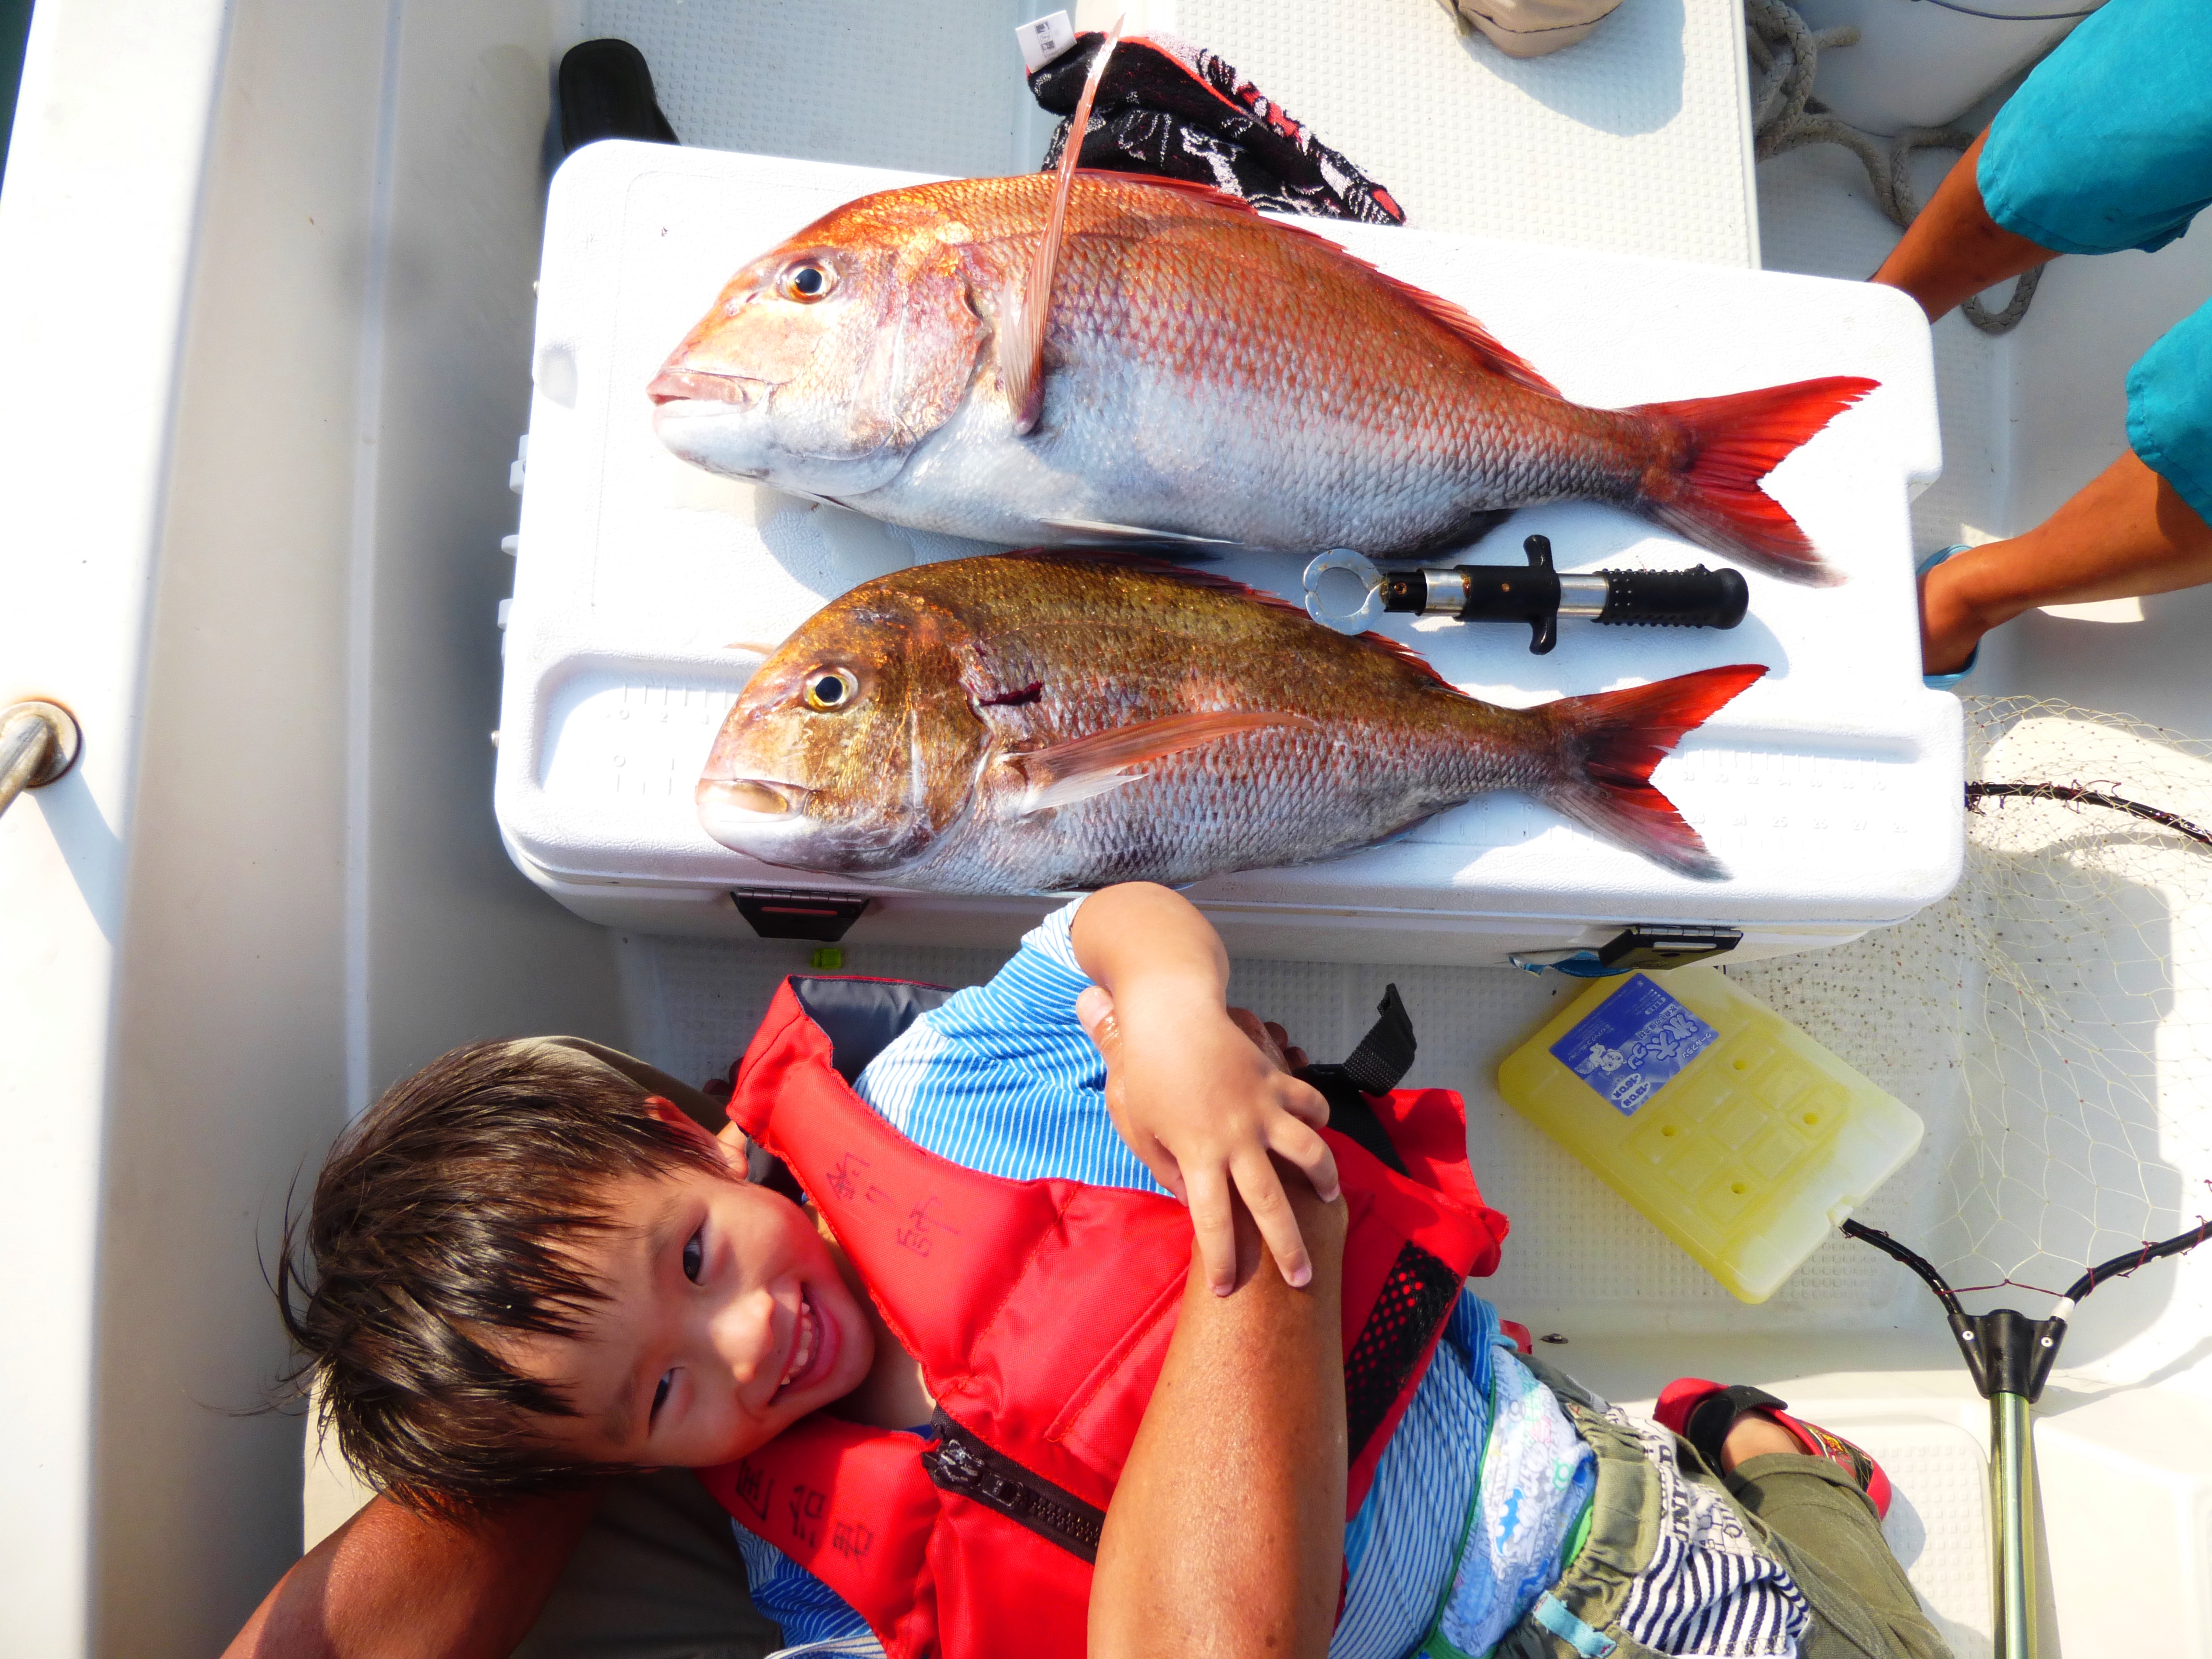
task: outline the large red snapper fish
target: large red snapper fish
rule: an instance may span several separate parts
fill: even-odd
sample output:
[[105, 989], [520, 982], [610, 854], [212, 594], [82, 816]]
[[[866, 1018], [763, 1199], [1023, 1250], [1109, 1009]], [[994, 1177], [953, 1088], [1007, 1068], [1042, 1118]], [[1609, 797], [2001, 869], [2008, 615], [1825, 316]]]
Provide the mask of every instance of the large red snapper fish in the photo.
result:
[[[1711, 550], [1803, 583], [1842, 580], [1759, 481], [1875, 381], [1837, 376], [1723, 396], [1607, 410], [1573, 404], [1459, 307], [1383, 275], [1332, 243], [1201, 186], [1086, 171], [1075, 176], [1058, 255], [1036, 258], [1056, 184], [1051, 174], [953, 181], [881, 192], [842, 206], [738, 272], [650, 385], [658, 434], [686, 461], [917, 528], [1004, 543], [1212, 542], [1303, 554], [1345, 546], [1376, 556], [1420, 556], [1466, 544], [1515, 507], [1574, 499], [1612, 503]], [[1042, 380], [1023, 349], [1042, 309]]]
[[948, 893], [1046, 893], [1143, 879], [1177, 885], [1230, 871], [1304, 863], [1370, 846], [1483, 792], [1516, 789], [1670, 869], [1710, 879], [1726, 872], [1650, 775], [1676, 741], [1766, 671], [1741, 664], [1516, 710], [1464, 696], [1406, 648], [1375, 635], [1339, 635], [1282, 601], [1218, 578], [1109, 555], [1037, 550], [923, 565], [863, 583], [817, 612], [757, 670], [721, 727], [695, 794], [702, 826], [715, 841], [771, 864]]

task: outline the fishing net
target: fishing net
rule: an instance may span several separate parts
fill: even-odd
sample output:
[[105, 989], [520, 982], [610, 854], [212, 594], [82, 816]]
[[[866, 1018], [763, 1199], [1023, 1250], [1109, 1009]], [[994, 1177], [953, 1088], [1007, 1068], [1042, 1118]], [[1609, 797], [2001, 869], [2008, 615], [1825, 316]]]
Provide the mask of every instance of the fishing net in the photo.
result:
[[2212, 744], [2134, 720], [2036, 698], [1968, 699], [1967, 866], [1948, 920], [1964, 933], [1967, 1030], [1962, 1051], [1968, 1121], [1941, 1176], [1936, 1224], [1920, 1243], [1960, 1292], [2012, 1285], [2060, 1296], [2089, 1268], [2198, 1228], [2212, 1212]]

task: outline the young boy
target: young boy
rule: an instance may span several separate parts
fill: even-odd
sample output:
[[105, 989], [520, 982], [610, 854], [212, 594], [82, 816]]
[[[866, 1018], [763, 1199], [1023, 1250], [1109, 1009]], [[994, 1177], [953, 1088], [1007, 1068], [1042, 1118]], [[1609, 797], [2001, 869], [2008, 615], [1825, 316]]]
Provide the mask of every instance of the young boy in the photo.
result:
[[[896, 1344], [833, 1243], [793, 1203], [743, 1176], [756, 1161], [734, 1127], [717, 1139], [636, 1081], [634, 1064], [563, 1046], [490, 1045], [449, 1056], [396, 1089], [332, 1156], [317, 1188], [309, 1237], [317, 1261], [305, 1308], [287, 1315], [320, 1382], [343, 1453], [375, 1485], [417, 1501], [489, 1501], [618, 1468], [726, 1465], [834, 1401], [841, 1416], [895, 1429], [927, 1424], [933, 1407], [918, 1364]], [[1857, 1449], [1779, 1415], [1769, 1397], [1686, 1380], [1668, 1391], [1661, 1412], [1703, 1449], [1612, 1408], [1513, 1353], [1488, 1304], [1463, 1293], [1343, 1537], [1343, 1595], [1330, 1654], [1390, 1656], [1855, 1653], [1933, 1659], [1945, 1651], [1881, 1542], [1874, 1505], [1887, 1486]], [[1226, 957], [1202, 916], [1163, 888], [1110, 888], [1048, 917], [994, 980], [922, 1015], [861, 1073], [855, 1091], [911, 1141], [985, 1173], [1168, 1192], [1186, 1201], [1213, 1288], [1226, 1291], [1237, 1274], [1230, 1190], [1236, 1189], [1291, 1284], [1310, 1270], [1271, 1153], [1333, 1198], [1338, 1173], [1316, 1127], [1328, 1108], [1225, 1008]], [[824, 1584], [740, 1527], [752, 1595], [791, 1643], [868, 1651], [868, 1626]]]

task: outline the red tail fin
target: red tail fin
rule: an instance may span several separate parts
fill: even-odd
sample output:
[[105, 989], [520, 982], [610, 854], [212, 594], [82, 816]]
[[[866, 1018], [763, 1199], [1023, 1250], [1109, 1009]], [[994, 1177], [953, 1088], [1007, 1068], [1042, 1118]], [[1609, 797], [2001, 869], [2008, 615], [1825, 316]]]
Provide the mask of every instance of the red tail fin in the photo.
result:
[[1654, 491], [1648, 482], [1644, 511], [1704, 549], [1737, 557], [1790, 580], [1820, 586], [1839, 584], [1845, 577], [1822, 562], [1792, 517], [1759, 486], [1765, 476], [1836, 416], [1879, 385], [1865, 378], [1838, 375], [1724, 396], [1641, 405], [1633, 412], [1678, 427], [1688, 440], [1678, 471]]
[[1642, 686], [1559, 700], [1542, 708], [1559, 734], [1562, 775], [1541, 792], [1547, 804], [1596, 832], [1678, 872], [1705, 880], [1723, 878], [1728, 872], [1665, 795], [1650, 783], [1651, 773], [1680, 739], [1768, 671], [1753, 663], [1711, 668]]

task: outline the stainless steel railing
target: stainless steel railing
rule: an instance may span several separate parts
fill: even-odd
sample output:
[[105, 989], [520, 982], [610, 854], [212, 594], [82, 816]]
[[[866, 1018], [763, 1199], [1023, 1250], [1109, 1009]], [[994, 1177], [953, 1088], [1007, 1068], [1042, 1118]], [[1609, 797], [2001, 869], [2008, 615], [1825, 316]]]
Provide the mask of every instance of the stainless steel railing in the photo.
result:
[[74, 717], [58, 705], [40, 701], [24, 701], [0, 709], [0, 814], [4, 812], [24, 789], [41, 787], [59, 779], [73, 766], [80, 749], [81, 737]]

